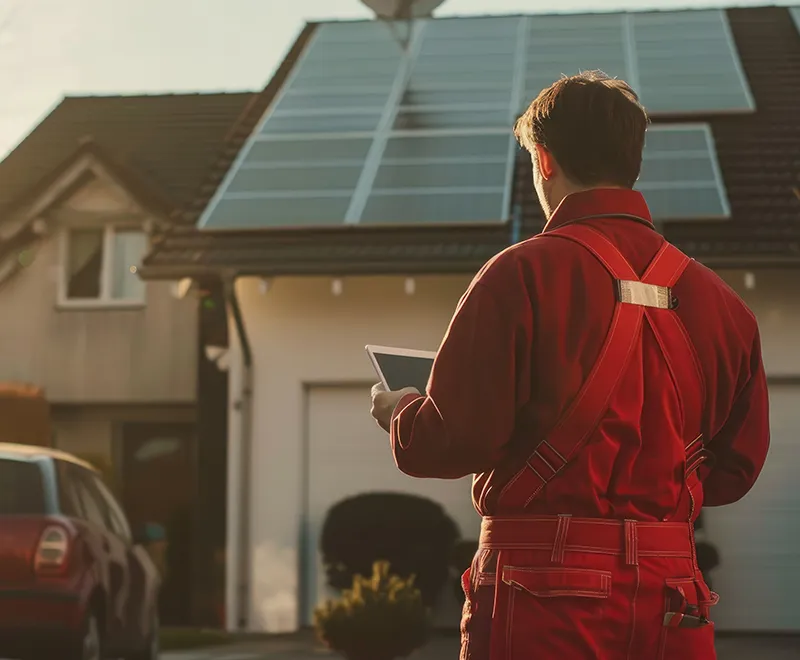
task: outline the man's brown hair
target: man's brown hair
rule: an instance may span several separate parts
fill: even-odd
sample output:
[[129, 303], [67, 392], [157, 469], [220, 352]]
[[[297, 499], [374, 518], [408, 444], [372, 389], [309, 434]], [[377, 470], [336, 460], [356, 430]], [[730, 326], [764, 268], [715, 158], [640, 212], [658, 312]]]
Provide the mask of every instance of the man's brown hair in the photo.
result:
[[542, 91], [516, 123], [514, 132], [520, 144], [532, 153], [537, 143], [551, 152], [567, 177], [575, 183], [586, 186], [609, 184], [632, 188], [640, 173], [646, 128], [649, 122], [646, 111], [629, 85], [621, 80], [612, 78], [599, 71], [588, 71], [569, 77], [564, 77]]

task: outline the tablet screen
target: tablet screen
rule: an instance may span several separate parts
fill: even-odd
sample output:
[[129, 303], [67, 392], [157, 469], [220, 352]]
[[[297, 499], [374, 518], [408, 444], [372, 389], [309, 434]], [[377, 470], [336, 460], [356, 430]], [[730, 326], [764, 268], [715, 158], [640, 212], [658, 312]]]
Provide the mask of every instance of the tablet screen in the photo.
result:
[[403, 355], [381, 353], [373, 350], [373, 355], [389, 389], [395, 391], [408, 387], [414, 387], [421, 393], [425, 393], [429, 377], [432, 369], [434, 357], [415, 357]]

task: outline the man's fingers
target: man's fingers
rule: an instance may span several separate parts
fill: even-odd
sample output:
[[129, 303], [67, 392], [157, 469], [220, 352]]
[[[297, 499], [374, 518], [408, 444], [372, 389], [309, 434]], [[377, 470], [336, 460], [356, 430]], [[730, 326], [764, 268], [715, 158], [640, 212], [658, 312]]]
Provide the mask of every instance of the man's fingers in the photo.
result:
[[398, 400], [403, 397], [409, 394], [415, 394], [419, 395], [420, 393], [418, 389], [414, 387], [406, 387], [401, 390], [397, 393], [398, 395]]
[[386, 389], [382, 383], [377, 383], [372, 387], [371, 392], [371, 396], [374, 400], [374, 397], [380, 393], [385, 392], [386, 392]]

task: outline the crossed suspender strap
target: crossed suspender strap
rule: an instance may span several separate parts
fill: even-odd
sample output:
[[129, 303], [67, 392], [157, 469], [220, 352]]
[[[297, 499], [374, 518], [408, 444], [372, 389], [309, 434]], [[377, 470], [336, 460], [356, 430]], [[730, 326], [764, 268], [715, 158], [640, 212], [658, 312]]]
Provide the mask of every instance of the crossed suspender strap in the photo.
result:
[[[683, 273], [689, 259], [673, 246], [665, 242], [641, 280], [616, 247], [600, 232], [585, 224], [573, 224], [539, 236], [573, 241], [591, 252], [603, 265], [615, 280], [617, 299], [610, 327], [597, 359], [587, 378], [571, 404], [549, 435], [528, 458], [524, 466], [506, 485], [499, 496], [499, 501], [527, 507], [546, 485], [570, 463], [600, 423], [640, 337], [643, 320], [646, 314], [665, 356], [683, 401], [702, 393], [702, 378], [693, 348], [680, 321], [671, 309], [672, 303], [671, 288]], [[700, 427], [693, 417], [683, 428]]]

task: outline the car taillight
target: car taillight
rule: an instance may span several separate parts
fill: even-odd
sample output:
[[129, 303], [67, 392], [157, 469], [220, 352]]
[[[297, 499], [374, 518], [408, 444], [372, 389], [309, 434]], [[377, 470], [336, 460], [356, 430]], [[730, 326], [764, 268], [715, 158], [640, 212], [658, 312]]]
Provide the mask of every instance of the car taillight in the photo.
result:
[[65, 568], [67, 560], [69, 548], [69, 536], [66, 530], [59, 526], [54, 525], [46, 527], [40, 538], [35, 557], [34, 565], [37, 573], [48, 573], [59, 572]]

